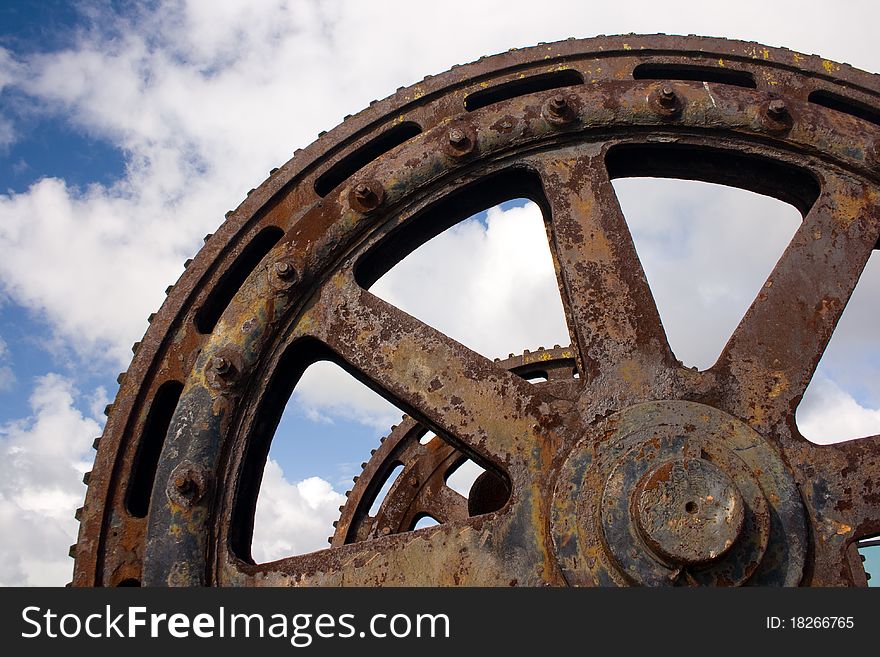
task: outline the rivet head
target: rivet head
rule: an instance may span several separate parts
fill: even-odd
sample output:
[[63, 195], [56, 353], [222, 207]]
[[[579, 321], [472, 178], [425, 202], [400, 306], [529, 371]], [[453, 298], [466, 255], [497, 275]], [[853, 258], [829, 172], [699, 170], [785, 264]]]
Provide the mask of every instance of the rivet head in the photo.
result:
[[374, 181], [363, 181], [354, 185], [351, 189], [349, 196], [349, 201], [353, 208], [361, 212], [368, 212], [379, 207], [384, 199], [384, 191], [381, 185]]

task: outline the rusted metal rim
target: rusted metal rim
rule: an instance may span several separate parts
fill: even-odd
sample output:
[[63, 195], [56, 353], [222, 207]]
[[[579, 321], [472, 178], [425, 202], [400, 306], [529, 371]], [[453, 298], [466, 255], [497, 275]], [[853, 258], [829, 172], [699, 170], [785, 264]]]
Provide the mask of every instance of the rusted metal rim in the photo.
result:
[[[405, 89], [342, 124], [284, 165], [246, 199], [196, 257], [151, 323], [109, 413], [81, 517], [74, 585], [108, 585], [144, 581], [151, 584], [566, 583], [549, 531], [555, 476], [585, 435], [599, 442], [611, 429], [604, 419], [642, 402], [669, 399], [703, 403], [749, 425], [778, 454], [800, 489], [810, 531], [802, 584], [862, 584], [852, 541], [880, 532], [877, 493], [880, 464], [877, 436], [823, 448], [808, 444], [796, 433], [793, 412], [878, 236], [878, 78], [843, 65], [755, 44], [689, 37], [625, 36], [546, 44], [481, 60]], [[503, 471], [512, 483], [511, 502], [500, 512], [420, 532], [417, 540], [390, 537], [267, 565], [249, 564], [249, 508], [254, 501], [273, 423], [269, 410], [285, 394], [303, 366], [316, 358], [332, 358], [393, 399], [427, 426], [448, 434], [459, 449]], [[446, 226], [438, 218], [452, 208], [463, 214], [505, 199], [513, 192], [535, 199], [544, 210], [581, 378], [573, 398], [550, 397], [368, 294], [364, 289], [408, 252]], [[703, 179], [752, 189], [793, 203], [805, 214], [805, 221], [715, 366], [704, 373], [682, 369], [671, 355], [609, 181], [626, 175], [659, 175]], [[600, 567], [610, 582], [626, 583], [610, 561]], [[405, 568], [415, 556], [420, 572]]]

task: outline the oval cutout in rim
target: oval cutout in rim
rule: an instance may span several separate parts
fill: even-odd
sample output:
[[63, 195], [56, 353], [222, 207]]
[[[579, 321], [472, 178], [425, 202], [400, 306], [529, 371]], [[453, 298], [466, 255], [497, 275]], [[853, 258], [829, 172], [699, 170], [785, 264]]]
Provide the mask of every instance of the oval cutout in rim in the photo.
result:
[[242, 250], [239, 255], [211, 290], [206, 299], [195, 315], [195, 322], [197, 330], [202, 334], [210, 334], [224, 311], [247, 278], [259, 263], [280, 240], [284, 234], [283, 230], [275, 226], [268, 226], [260, 231]]
[[314, 185], [315, 192], [322, 198], [358, 171], [387, 152], [421, 133], [422, 129], [420, 125], [411, 121], [406, 121], [390, 128], [345, 156], [338, 161], [316, 179]]
[[632, 73], [633, 79], [640, 80], [675, 80], [709, 82], [736, 86], [753, 89], [757, 87], [753, 74], [747, 71], [718, 67], [687, 64], [659, 63], [644, 63], [636, 66]]
[[517, 79], [473, 92], [466, 96], [464, 103], [466, 111], [474, 111], [492, 104], [529, 94], [558, 88], [584, 84], [584, 79], [581, 73], [573, 69], [565, 69]]

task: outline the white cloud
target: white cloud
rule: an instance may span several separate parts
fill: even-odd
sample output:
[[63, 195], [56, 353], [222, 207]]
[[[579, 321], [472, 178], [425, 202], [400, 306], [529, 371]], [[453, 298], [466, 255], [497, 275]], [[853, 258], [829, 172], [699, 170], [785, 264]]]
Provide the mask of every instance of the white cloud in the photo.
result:
[[338, 507], [345, 502], [345, 496], [334, 490], [330, 483], [318, 477], [311, 477], [294, 484], [285, 479], [282, 469], [276, 461], [269, 459], [265, 468], [255, 516], [252, 555], [256, 562], [261, 563], [293, 555], [301, 554], [328, 547], [327, 537], [333, 532], [332, 522], [339, 517]]
[[502, 210], [497, 207], [489, 209], [485, 225], [475, 218], [458, 224], [414, 252], [378, 281], [371, 291], [488, 357], [507, 357], [509, 352], [520, 353], [526, 349], [570, 343], [540, 209], [531, 201], [525, 206]]
[[880, 408], [870, 408], [862, 405], [852, 396], [833, 381], [823, 376], [818, 376], [812, 383], [799, 408], [797, 416], [798, 428], [804, 437], [813, 442], [822, 444], [860, 438], [880, 433]]
[[771, 198], [734, 188], [693, 181], [646, 179], [618, 179], [614, 183], [673, 350], [686, 365], [705, 369], [713, 364], [727, 340], [770, 273], [801, 221], [801, 216], [794, 207]]
[[400, 411], [386, 400], [361, 383], [337, 366], [328, 362], [318, 362], [308, 368], [298, 383], [291, 402], [300, 408], [310, 420], [325, 423], [332, 423], [334, 417], [356, 421], [383, 432], [400, 418]]
[[60, 585], [71, 579], [73, 561], [67, 556], [65, 546], [75, 542], [78, 525], [74, 518], [74, 511], [82, 502], [85, 490], [80, 477], [89, 468], [91, 441], [102, 431], [98, 420], [84, 415], [74, 407], [76, 392], [70, 381], [55, 374], [49, 374], [37, 379], [30, 401], [33, 416], [25, 419], [10, 421], [0, 426], [0, 530], [4, 538], [0, 546], [0, 585]]

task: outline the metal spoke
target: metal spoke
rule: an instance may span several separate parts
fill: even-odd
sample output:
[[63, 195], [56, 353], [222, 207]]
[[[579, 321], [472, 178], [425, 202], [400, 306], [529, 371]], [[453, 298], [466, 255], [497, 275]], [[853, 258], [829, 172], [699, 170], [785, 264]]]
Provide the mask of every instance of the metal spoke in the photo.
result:
[[653, 385], [659, 372], [672, 367], [674, 362], [656, 306], [624, 217], [604, 163], [604, 152], [585, 154], [582, 149], [558, 151], [534, 160], [534, 165], [540, 172], [551, 212], [549, 227], [551, 249], [573, 342], [577, 347], [589, 383], [600, 381], [603, 393], [620, 395], [622, 404], [652, 398]]
[[[523, 585], [536, 585], [540, 583], [542, 557], [530, 540], [524, 539], [517, 548], [494, 544], [492, 538], [494, 527], [501, 519], [490, 521], [483, 519], [440, 525], [414, 533], [409, 532], [351, 544], [256, 566], [241, 565], [235, 569], [227, 568], [226, 575], [240, 586], [450, 586], [465, 583], [478, 586], [505, 586], [516, 580]], [[531, 573], [524, 582], [523, 573]]]
[[725, 387], [722, 393], [730, 411], [757, 427], [770, 427], [791, 415], [804, 392], [877, 240], [880, 229], [880, 211], [875, 190], [841, 177], [829, 175], [825, 180], [823, 192], [810, 211], [726, 346], [715, 368]]
[[527, 382], [361, 288], [349, 276], [341, 276], [335, 284], [326, 286], [320, 300], [301, 321], [311, 335], [323, 341], [349, 366], [366, 377], [368, 383], [396, 401], [415, 417], [490, 462], [509, 466], [530, 461], [530, 451], [544, 439], [554, 423], [540, 392]]

